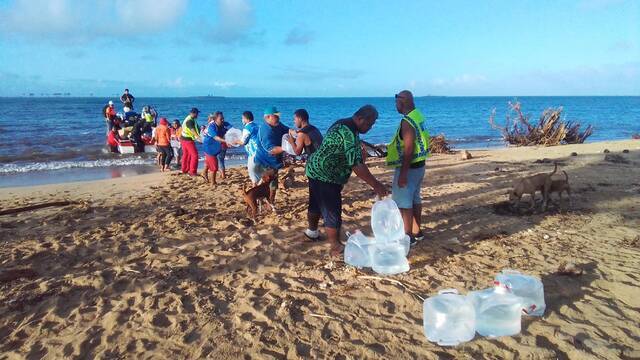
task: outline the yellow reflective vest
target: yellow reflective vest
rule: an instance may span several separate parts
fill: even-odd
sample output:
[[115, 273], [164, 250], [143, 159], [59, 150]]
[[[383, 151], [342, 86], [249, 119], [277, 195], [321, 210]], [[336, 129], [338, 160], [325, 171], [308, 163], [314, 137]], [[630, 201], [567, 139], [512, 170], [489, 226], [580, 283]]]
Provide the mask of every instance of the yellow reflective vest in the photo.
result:
[[[418, 109], [415, 109], [403, 117], [414, 129], [416, 132], [416, 136], [414, 142], [414, 151], [412, 156], [411, 165], [426, 160], [427, 157], [430, 156], [429, 149], [430, 136], [426, 128], [424, 117]], [[386, 162], [387, 166], [396, 167], [400, 167], [402, 164], [402, 160], [404, 148], [404, 141], [400, 138], [401, 128], [401, 123], [396, 133], [389, 146], [388, 144]]]
[[[190, 116], [192, 115], [187, 115], [184, 120], [182, 124], [181, 137], [187, 139], [194, 141], [196, 140], [196, 138], [200, 136], [199, 129], [199, 127], [197, 121]], [[186, 124], [188, 120], [193, 120], [194, 124], [194, 127], [195, 131], [187, 127]]]

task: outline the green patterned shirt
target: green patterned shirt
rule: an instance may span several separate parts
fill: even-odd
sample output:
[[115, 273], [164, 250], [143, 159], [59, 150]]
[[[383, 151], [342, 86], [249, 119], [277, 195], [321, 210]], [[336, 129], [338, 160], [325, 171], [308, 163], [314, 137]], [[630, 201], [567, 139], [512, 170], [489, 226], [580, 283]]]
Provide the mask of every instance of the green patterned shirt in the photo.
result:
[[310, 178], [325, 182], [343, 185], [347, 183], [352, 171], [352, 169], [355, 165], [363, 163], [359, 134], [352, 120], [349, 118], [339, 120], [330, 127], [318, 150], [313, 153], [309, 158], [306, 165], [306, 175]]

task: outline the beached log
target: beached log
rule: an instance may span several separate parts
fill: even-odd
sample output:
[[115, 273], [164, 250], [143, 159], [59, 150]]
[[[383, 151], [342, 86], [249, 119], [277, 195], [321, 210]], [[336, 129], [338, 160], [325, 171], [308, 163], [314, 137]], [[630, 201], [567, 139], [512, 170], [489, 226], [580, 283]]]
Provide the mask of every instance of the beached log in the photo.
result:
[[0, 210], [0, 215], [6, 215], [15, 214], [28, 211], [36, 210], [48, 207], [57, 207], [70, 205], [76, 203], [69, 201], [55, 201], [53, 202], [49, 202], [38, 204], [31, 205], [22, 207], [2, 210]]
[[496, 112], [494, 108], [489, 118], [489, 123], [491, 127], [501, 132], [503, 139], [511, 145], [522, 146], [529, 146], [536, 145], [551, 146], [565, 144], [575, 144], [582, 143], [593, 133], [593, 129], [590, 124], [584, 131], [580, 131], [581, 123], [562, 120], [563, 107], [555, 108], [549, 108], [543, 111], [536, 125], [530, 122], [529, 116], [523, 113], [519, 102], [513, 103], [509, 102], [509, 112], [506, 117], [506, 122], [504, 126], [496, 125], [495, 118]]

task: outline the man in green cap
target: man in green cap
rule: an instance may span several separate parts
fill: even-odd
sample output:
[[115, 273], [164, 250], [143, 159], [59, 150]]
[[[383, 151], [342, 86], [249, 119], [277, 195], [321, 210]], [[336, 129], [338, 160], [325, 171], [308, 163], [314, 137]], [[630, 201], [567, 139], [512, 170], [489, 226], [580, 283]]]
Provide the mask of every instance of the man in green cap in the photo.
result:
[[270, 185], [270, 202], [275, 205], [275, 199], [277, 188], [277, 170], [283, 167], [283, 159], [282, 136], [289, 133], [289, 128], [280, 122], [280, 113], [275, 106], [269, 106], [264, 111], [264, 121], [260, 126], [258, 130], [257, 148], [255, 158], [257, 176], [262, 177], [263, 173], [269, 169], [275, 170], [276, 175]]

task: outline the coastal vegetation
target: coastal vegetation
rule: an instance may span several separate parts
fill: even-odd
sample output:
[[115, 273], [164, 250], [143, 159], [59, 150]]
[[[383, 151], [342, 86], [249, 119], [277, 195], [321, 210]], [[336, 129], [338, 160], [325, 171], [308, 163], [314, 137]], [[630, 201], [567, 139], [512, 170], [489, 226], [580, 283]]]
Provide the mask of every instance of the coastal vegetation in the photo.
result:
[[590, 124], [581, 132], [581, 123], [572, 121], [568, 121], [562, 118], [563, 107], [544, 109], [536, 125], [530, 121], [530, 115], [526, 115], [522, 112], [520, 102], [513, 103], [509, 102], [509, 109], [504, 126], [497, 125], [495, 121], [496, 112], [494, 108], [489, 118], [489, 122], [492, 128], [500, 131], [504, 140], [511, 145], [520, 146], [529, 146], [536, 145], [551, 146], [567, 144], [578, 144], [583, 143], [593, 132], [593, 128]]

